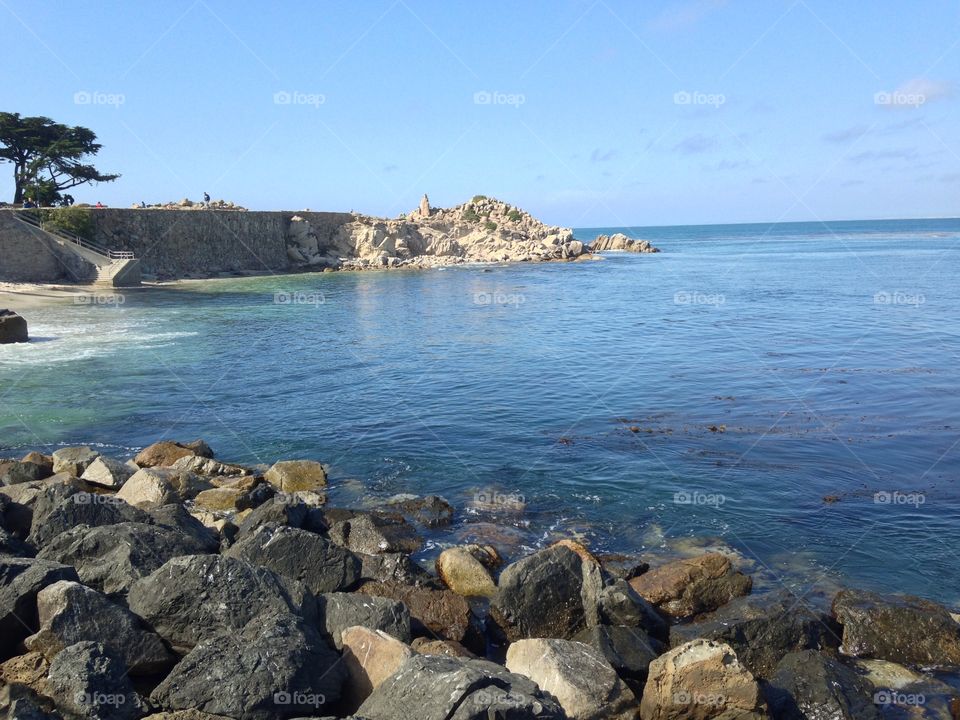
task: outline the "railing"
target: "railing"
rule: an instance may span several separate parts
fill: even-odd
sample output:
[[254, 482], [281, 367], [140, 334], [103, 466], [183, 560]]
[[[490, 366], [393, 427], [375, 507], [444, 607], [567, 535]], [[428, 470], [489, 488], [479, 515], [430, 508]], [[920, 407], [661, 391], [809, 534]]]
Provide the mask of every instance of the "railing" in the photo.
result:
[[27, 211], [19, 211], [15, 215], [24, 222], [44, 231], [111, 260], [130, 260], [135, 259], [135, 254], [130, 251], [124, 251], [110, 250], [80, 237], [69, 233], [56, 226], [44, 223], [38, 213]]

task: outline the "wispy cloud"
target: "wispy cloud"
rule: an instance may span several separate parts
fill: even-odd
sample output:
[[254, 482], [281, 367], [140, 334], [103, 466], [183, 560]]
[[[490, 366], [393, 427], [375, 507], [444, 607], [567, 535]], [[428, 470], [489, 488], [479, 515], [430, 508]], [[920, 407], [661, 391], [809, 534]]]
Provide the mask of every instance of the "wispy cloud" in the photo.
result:
[[858, 139], [868, 132], [868, 127], [865, 125], [857, 125], [852, 127], [824, 134], [822, 138], [824, 141], [832, 143], [844, 143]]
[[715, 148], [719, 145], [718, 140], [714, 137], [699, 134], [695, 134], [685, 138], [672, 147], [673, 151], [688, 155], [703, 153]]
[[597, 148], [592, 151], [590, 157], [590, 161], [594, 163], [601, 163], [610, 161], [616, 158], [618, 152], [616, 149], [604, 150]]
[[656, 32], [664, 32], [682, 29], [698, 23], [711, 13], [727, 4], [727, 0], [688, 0], [684, 2], [675, 2], [668, 6], [661, 12], [647, 23], [647, 29]]
[[718, 164], [705, 166], [704, 169], [720, 171], [726, 171], [752, 167], [752, 163], [748, 160], [738, 160], [723, 159]]
[[848, 159], [852, 162], [856, 164], [886, 160], [911, 160], [916, 158], [918, 154], [916, 148], [899, 148], [901, 149], [878, 150], [865, 151], [852, 156]]

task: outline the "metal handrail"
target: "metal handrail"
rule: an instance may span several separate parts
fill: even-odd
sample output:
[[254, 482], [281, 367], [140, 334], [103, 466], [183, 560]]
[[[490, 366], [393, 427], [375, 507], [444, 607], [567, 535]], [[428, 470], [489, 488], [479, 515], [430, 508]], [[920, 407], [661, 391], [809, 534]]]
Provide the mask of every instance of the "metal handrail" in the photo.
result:
[[131, 251], [122, 251], [110, 250], [71, 234], [55, 226], [46, 227], [39, 215], [29, 211], [24, 211], [16, 214], [21, 220], [46, 232], [73, 243], [88, 250], [111, 260], [130, 260], [135, 259], [135, 254]]

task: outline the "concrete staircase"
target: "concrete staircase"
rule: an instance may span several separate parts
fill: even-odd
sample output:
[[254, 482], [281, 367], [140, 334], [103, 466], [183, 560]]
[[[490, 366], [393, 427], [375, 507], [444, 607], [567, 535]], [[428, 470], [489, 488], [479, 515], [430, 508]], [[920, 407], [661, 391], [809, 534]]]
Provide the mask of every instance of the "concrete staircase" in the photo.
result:
[[72, 235], [48, 223], [43, 223], [38, 214], [26, 211], [18, 211], [13, 214], [20, 221], [41, 232], [67, 250], [79, 256], [97, 268], [93, 284], [102, 287], [135, 287], [141, 284], [140, 262], [132, 252], [109, 250], [77, 236]]

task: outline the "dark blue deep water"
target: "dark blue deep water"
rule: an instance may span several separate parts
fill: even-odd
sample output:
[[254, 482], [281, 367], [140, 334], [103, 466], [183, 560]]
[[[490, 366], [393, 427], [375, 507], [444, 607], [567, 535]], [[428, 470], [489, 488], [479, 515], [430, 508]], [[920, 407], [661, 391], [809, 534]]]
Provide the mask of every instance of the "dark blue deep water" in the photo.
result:
[[[301, 275], [213, 281], [126, 292], [123, 304], [63, 304], [25, 311], [38, 342], [0, 348], [0, 457], [63, 444], [101, 444], [119, 457], [160, 438], [206, 438], [222, 458], [249, 463], [308, 456], [331, 464], [334, 502], [367, 503], [399, 493], [441, 493], [459, 508], [455, 528], [433, 538], [433, 545], [470, 538], [495, 539], [510, 555], [566, 535], [581, 536], [596, 550], [684, 554], [701, 547], [727, 546], [756, 575], [758, 587], [833, 588], [840, 583], [916, 594], [960, 604], [960, 219], [625, 229], [663, 248], [657, 255], [609, 254], [604, 261], [441, 270]], [[478, 493], [494, 501], [497, 513], [470, 508]], [[522, 515], [496, 501], [523, 497]], [[589, 240], [602, 229], [583, 229], [577, 236]]]

